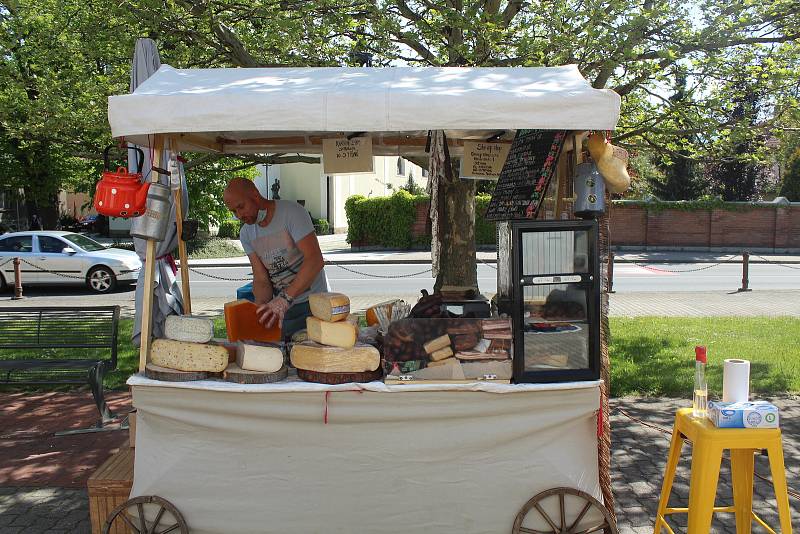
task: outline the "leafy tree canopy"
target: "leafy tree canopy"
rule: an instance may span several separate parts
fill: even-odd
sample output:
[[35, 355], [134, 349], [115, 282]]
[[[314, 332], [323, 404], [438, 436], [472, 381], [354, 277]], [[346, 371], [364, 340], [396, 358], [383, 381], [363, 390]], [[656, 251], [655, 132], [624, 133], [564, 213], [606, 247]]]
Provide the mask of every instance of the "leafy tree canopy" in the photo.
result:
[[[613, 89], [623, 97], [622, 115], [613, 142], [638, 152], [694, 160], [722, 160], [743, 144], [764, 138], [765, 131], [782, 133], [798, 104], [800, 61], [800, 5], [794, 0], [699, 0], [687, 3], [675, 0], [556, 0], [548, 3], [519, 0], [258, 0], [244, 3], [232, 0], [141, 0], [130, 2], [59, 0], [0, 0], [0, 144], [0, 179], [3, 187], [25, 187], [27, 197], [46, 205], [60, 187], [68, 186], [89, 191], [98, 174], [100, 151], [110, 141], [106, 115], [107, 96], [128, 91], [130, 58], [136, 36], [150, 36], [158, 42], [163, 62], [179, 67], [211, 67], [328, 66], [357, 64], [371, 53], [375, 66], [414, 65], [550, 66], [575, 63], [594, 87]], [[219, 175], [219, 171], [260, 161], [284, 161], [273, 156], [239, 157], [239, 165], [205, 159], [193, 172]], [[755, 123], [736, 114], [745, 91], [764, 95]], [[747, 158], [767, 159], [762, 142], [748, 144]], [[682, 99], [671, 98], [679, 70], [686, 78]]]

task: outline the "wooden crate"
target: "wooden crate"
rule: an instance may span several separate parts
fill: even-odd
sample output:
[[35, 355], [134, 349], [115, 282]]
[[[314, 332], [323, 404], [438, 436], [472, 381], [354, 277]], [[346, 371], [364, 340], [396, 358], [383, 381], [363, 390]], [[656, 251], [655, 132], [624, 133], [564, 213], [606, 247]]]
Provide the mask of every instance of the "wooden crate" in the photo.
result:
[[[134, 460], [134, 448], [124, 447], [112, 456], [91, 475], [87, 483], [89, 499], [92, 534], [100, 534], [104, 523], [114, 508], [129, 499], [133, 480]], [[119, 519], [111, 530], [111, 534], [129, 534], [131, 530]]]

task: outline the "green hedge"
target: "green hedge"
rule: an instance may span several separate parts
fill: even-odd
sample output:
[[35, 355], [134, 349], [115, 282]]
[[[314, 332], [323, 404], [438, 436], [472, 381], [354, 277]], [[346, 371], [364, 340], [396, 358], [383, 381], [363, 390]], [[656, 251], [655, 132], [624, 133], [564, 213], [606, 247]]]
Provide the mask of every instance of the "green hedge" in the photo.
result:
[[217, 237], [223, 239], [239, 239], [239, 231], [240, 233], [241, 222], [237, 220], [228, 220], [222, 222], [219, 227]]
[[[348, 226], [347, 243], [358, 246], [380, 246], [388, 248], [407, 249], [415, 245], [430, 245], [430, 236], [415, 240], [412, 235], [412, 227], [416, 218], [417, 204], [430, 202], [428, 196], [414, 196], [404, 190], [400, 190], [388, 197], [376, 197], [368, 198], [358, 195], [348, 198], [345, 204]], [[476, 196], [476, 245], [495, 245], [495, 222], [486, 221], [483, 217], [491, 197], [487, 195]]]

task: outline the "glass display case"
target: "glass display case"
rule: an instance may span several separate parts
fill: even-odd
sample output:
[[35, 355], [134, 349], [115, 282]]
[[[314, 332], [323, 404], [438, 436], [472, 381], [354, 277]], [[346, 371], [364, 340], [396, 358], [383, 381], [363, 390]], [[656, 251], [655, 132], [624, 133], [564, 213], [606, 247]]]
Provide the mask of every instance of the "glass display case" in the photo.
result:
[[513, 297], [513, 369], [515, 382], [561, 382], [599, 379], [600, 367], [600, 278], [597, 248], [597, 221], [571, 221], [516, 221], [511, 223], [511, 261]]

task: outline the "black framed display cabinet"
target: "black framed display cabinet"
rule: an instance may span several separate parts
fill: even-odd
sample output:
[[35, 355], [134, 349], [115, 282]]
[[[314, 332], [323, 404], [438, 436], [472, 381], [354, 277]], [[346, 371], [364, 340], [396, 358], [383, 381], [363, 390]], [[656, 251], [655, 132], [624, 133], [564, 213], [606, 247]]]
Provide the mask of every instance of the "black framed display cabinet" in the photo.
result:
[[513, 342], [513, 367], [515, 383], [534, 382], [538, 383], [595, 380], [600, 377], [600, 274], [597, 248], [598, 230], [596, 221], [590, 220], [549, 221], [515, 221], [511, 223], [511, 246]]

